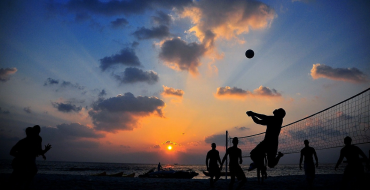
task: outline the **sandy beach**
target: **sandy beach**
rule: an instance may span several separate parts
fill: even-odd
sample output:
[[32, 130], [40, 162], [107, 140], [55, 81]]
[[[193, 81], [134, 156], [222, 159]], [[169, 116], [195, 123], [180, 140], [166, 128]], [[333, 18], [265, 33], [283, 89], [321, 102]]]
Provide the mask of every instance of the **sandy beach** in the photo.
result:
[[[216, 184], [214, 188], [209, 187], [209, 180], [203, 179], [165, 179], [133, 178], [98, 176], [68, 175], [54, 174], [38, 174], [35, 178], [31, 189], [43, 190], [52, 189], [56, 190], [69, 189], [114, 190], [122, 189], [135, 190], [143, 189], [158, 190], [168, 190], [172, 189], [181, 190], [198, 190], [208, 189], [221, 190], [228, 189], [229, 180], [219, 180]], [[304, 175], [295, 175], [293, 176], [288, 176], [268, 177], [263, 184], [259, 184], [256, 178], [248, 178], [248, 181], [242, 189], [253, 189], [270, 190], [275, 189], [279, 190], [296, 189], [307, 189]], [[322, 174], [316, 176], [314, 189], [327, 190], [336, 189], [340, 189], [340, 181], [343, 175], [333, 174]], [[11, 174], [0, 174], [1, 184], [6, 184]], [[235, 183], [234, 188], [235, 190], [237, 182]]]

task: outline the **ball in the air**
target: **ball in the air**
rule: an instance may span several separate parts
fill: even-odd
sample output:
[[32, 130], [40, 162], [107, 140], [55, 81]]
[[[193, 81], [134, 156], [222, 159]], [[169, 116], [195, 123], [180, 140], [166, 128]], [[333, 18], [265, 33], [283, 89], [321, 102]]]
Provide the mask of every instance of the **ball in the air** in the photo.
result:
[[245, 52], [245, 56], [250, 59], [254, 57], [254, 51], [250, 49], [249, 49]]

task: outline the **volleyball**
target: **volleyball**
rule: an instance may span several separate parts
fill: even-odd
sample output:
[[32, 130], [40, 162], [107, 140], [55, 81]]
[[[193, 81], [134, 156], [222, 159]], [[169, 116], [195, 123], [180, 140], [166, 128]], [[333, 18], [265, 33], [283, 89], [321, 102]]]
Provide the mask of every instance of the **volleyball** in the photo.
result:
[[245, 52], [245, 56], [250, 59], [254, 57], [254, 51], [250, 49], [249, 49]]

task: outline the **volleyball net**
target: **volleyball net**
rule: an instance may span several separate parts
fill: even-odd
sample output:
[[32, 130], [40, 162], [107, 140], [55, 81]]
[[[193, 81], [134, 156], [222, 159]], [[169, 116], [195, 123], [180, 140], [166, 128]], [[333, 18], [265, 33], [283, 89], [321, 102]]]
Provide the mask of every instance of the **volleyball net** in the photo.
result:
[[[340, 147], [344, 146], [344, 137], [349, 136], [352, 138], [352, 144], [363, 144], [370, 143], [370, 87], [364, 91], [339, 103], [325, 109], [309, 116], [286, 125], [282, 126], [279, 138], [279, 144], [278, 151], [286, 154], [299, 153], [304, 146], [303, 142], [305, 139], [309, 140], [311, 146], [318, 150]], [[251, 136], [238, 137], [239, 141], [238, 147], [242, 149], [243, 157], [250, 157], [250, 151], [256, 147], [256, 145], [264, 139], [265, 133], [250, 135]], [[229, 144], [231, 144], [231, 136], [229, 139]]]

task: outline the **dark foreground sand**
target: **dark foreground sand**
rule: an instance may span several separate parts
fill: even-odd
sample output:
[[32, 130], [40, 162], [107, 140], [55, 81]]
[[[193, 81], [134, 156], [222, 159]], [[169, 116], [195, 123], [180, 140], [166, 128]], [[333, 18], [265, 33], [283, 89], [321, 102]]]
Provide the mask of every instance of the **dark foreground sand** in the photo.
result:
[[[209, 188], [209, 180], [201, 179], [164, 179], [132, 178], [97, 176], [62, 175], [56, 174], [37, 174], [32, 185], [32, 189], [43, 190], [81, 189], [94, 190], [137, 190], [141, 189], [146, 190], [168, 190], [172, 189], [181, 190], [201, 190], [205, 189], [216, 190], [223, 190], [228, 189], [228, 184], [231, 180], [220, 180], [216, 183], [214, 188]], [[302, 174], [297, 176], [290, 176], [268, 177], [263, 184], [258, 184], [257, 179], [255, 178], [248, 178], [248, 181], [242, 189], [269, 190], [275, 189], [280, 190], [307, 189], [305, 178]], [[328, 175], [316, 175], [314, 189], [319, 190], [329, 190], [340, 189], [340, 182], [343, 175], [333, 174]], [[7, 183], [8, 189], [12, 189], [7, 182], [11, 174], [0, 174], [0, 183], [2, 188]], [[368, 189], [370, 183], [367, 183], [367, 187], [361, 188], [362, 189]], [[234, 186], [236, 189], [237, 181]], [[351, 188], [349, 189], [360, 189], [359, 188]]]

